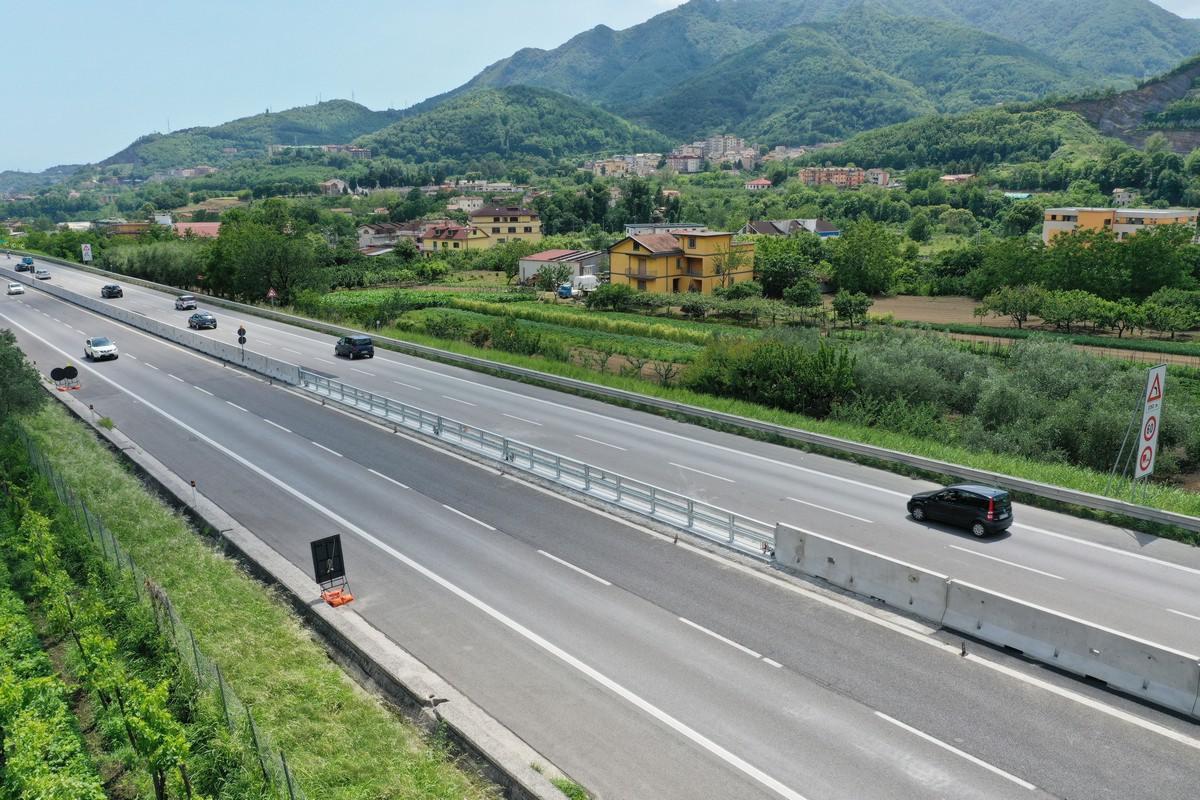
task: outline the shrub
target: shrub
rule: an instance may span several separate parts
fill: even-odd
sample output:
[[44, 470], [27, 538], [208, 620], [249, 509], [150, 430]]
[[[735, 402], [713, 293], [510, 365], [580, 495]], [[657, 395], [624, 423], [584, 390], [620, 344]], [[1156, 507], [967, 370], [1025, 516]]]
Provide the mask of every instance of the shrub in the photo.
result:
[[588, 310], [630, 311], [634, 306], [637, 293], [633, 288], [625, 284], [607, 284], [599, 287], [589, 294], [585, 302]]

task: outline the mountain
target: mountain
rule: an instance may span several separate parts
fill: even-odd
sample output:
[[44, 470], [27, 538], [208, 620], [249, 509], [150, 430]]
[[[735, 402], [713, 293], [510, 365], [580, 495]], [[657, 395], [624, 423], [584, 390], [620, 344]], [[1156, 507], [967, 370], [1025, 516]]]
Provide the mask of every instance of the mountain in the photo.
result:
[[37, 173], [11, 170], [0, 171], [0, 193], [21, 193], [30, 192], [60, 183], [75, 173], [83, 165], [58, 165]]
[[[872, 73], [875, 69], [914, 84], [934, 107], [948, 110], [1065, 89], [1070, 92], [1115, 82], [1125, 84], [1170, 67], [1200, 50], [1200, 22], [1182, 19], [1147, 0], [1008, 0], [1004, 4], [991, 0], [693, 0], [620, 32], [600, 25], [551, 50], [527, 48], [489, 66], [463, 86], [417, 107], [422, 111], [474, 88], [525, 85], [547, 88], [592, 102], [621, 115], [637, 114], [648, 121], [658, 100], [678, 106], [684, 91], [714, 77], [716, 65], [728, 63], [759, 75], [751, 66], [755, 53], [779, 45], [782, 29], [808, 24], [815, 41], [819, 30], [836, 31], [844, 50], [838, 66], [851, 66], [869, 87], [880, 88], [885, 105], [903, 100], [904, 90]], [[728, 98], [732, 107], [721, 116], [735, 120], [739, 103], [750, 110], [773, 103], [793, 108], [776, 112], [781, 120], [807, 116], [795, 110], [817, 94], [798, 83], [789, 94], [783, 80], [769, 75], [770, 86], [744, 85]], [[973, 75], [964, 81], [951, 78], [947, 90], [939, 91], [935, 75], [919, 74], [923, 47], [943, 76], [965, 66]], [[885, 63], [894, 43], [900, 46], [906, 73], [892, 73]], [[974, 78], [984, 78], [988, 89], [979, 97], [970, 89]], [[671, 130], [694, 130], [694, 123], [672, 123]], [[997, 67], [1007, 77], [991, 80], [989, 65]], [[922, 113], [925, 104], [911, 104], [906, 114]], [[878, 22], [886, 17], [896, 21], [879, 31]], [[761, 102], [738, 95], [762, 92]], [[699, 97], [711, 112], [720, 105]], [[985, 63], [974, 63], [972, 53], [977, 51]], [[872, 69], [845, 60], [853, 56]], [[801, 80], [807, 76], [799, 70], [788, 69]], [[829, 42], [814, 43], [828, 52]], [[795, 42], [784, 43], [795, 54]]]
[[861, 133], [836, 147], [821, 149], [812, 157], [814, 161], [902, 169], [936, 167], [955, 172], [976, 172], [986, 166], [1006, 162], [1045, 161], [1055, 158], [1072, 158], [1098, 151], [1107, 140], [1076, 113], [1055, 109], [1026, 110], [989, 108], [953, 115], [932, 115]]
[[1058, 104], [1058, 108], [1079, 113], [1102, 133], [1140, 147], [1151, 134], [1161, 133], [1176, 152], [1186, 153], [1200, 146], [1200, 58], [1193, 58], [1171, 71], [1128, 91], [1066, 101]]
[[794, 26], [720, 60], [667, 91], [624, 112], [627, 117], [684, 140], [726, 130], [771, 143], [802, 144], [845, 137], [853, 133], [937, 111], [957, 111], [1014, 100], [1028, 100], [1055, 91], [1065, 90], [1088, 78], [1079, 69], [1063, 65], [1022, 45], [950, 23], [921, 19], [890, 17], [871, 9], [856, 18]]
[[311, 145], [348, 143], [358, 137], [384, 127], [401, 117], [398, 111], [373, 111], [359, 104], [344, 100], [331, 100], [308, 106], [250, 116], [212, 127], [193, 127], [164, 135], [155, 133], [140, 138], [123, 150], [100, 162], [100, 166], [131, 164], [151, 170], [192, 167], [199, 165], [222, 166], [241, 159], [265, 156], [267, 147], [272, 144]]
[[424, 112], [414, 114], [357, 140], [358, 144], [372, 149], [373, 153], [412, 163], [437, 163], [461, 169], [476, 169], [488, 162], [523, 162], [542, 165], [561, 159], [618, 151], [661, 151], [670, 147], [672, 143], [659, 133], [649, 131], [594, 106], [546, 89], [517, 86], [474, 90], [452, 98]]

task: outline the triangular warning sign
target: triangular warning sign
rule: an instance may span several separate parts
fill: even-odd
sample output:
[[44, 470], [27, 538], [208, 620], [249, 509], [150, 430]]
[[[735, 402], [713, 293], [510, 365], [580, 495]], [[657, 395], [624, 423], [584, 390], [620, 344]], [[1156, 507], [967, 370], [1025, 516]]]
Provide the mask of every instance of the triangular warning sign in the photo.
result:
[[1162, 400], [1162, 390], [1160, 377], [1159, 373], [1155, 373], [1148, 394], [1146, 402], [1153, 402]]

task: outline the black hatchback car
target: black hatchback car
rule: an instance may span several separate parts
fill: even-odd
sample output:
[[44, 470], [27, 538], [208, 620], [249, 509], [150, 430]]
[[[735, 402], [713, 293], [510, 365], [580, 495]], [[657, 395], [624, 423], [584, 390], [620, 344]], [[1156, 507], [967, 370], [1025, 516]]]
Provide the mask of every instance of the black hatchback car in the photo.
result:
[[1000, 533], [1012, 525], [1013, 519], [1010, 496], [1005, 490], [980, 485], [962, 484], [913, 495], [906, 506], [913, 519], [919, 521], [926, 520], [940, 522], [967, 529], [976, 537]]
[[101, 298], [123, 298], [123, 291], [122, 287], [116, 284], [109, 284], [101, 287], [100, 294]]
[[209, 312], [204, 311], [200, 311], [191, 315], [188, 320], [188, 324], [189, 328], [198, 329], [217, 329], [217, 321], [214, 315]]
[[360, 357], [373, 358], [374, 354], [373, 340], [368, 336], [356, 335], [339, 338], [335, 346], [335, 356], [343, 356], [352, 360]]

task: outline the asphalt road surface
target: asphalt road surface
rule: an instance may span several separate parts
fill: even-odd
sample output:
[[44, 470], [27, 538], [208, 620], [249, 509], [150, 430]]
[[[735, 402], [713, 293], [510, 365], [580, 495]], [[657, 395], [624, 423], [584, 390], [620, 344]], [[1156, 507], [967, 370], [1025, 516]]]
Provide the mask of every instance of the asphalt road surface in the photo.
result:
[[[788, 580], [669, 541], [313, 402], [34, 290], [22, 297], [0, 297], [0, 327], [10, 327], [43, 371], [70, 361], [82, 371], [81, 400], [94, 404], [134, 440], [212, 498], [300, 568], [308, 569], [308, 540], [342, 532], [360, 613], [601, 797], [972, 798], [1050, 796], [1078, 798], [1193, 797], [1200, 774], [1200, 742], [1188, 723], [996, 653], [961, 658], [956, 647], [916, 625], [894, 623]], [[589, 437], [613, 436], [631, 423], [669, 428], [672, 451], [652, 455], [686, 465], [688, 454], [732, 459], [740, 445], [753, 472], [727, 493], [730, 500], [771, 482], [772, 463], [796, 481], [833, 469], [829, 485], [874, 491], [841, 511], [876, 521], [846, 526], [873, 536], [914, 528], [919, 552], [938, 553], [948, 542], [973, 550], [987, 545], [877, 514], [898, 504], [869, 486], [901, 491], [917, 485], [902, 478], [468, 373], [441, 376], [448, 368], [385, 354], [354, 364], [370, 380], [438, 376], [466, 408], [479, 408], [496, 392], [504, 412], [549, 428], [549, 408], [563, 409], [565, 424], [586, 415]], [[1153, 562], [1102, 527], [1046, 514], [1077, 526], [1065, 539], [1043, 533], [1008, 537], [1077, 548], [1075, 558], [1129, 572], [1138, 568], [1185, 575], [1189, 551], [1153, 544]], [[218, 313], [224, 337], [241, 320], [264, 351], [263, 339], [331, 360], [327, 337], [273, 329]], [[116, 362], [81, 365], [82, 339], [110, 335], [123, 350]], [[653, 428], [640, 427], [605, 466], [632, 472]], [[150, 314], [153, 295], [127, 286], [125, 302]], [[859, 495], [843, 488], [814, 497], [828, 507]], [[682, 468], [680, 489], [704, 489]], [[332, 372], [350, 380], [351, 365], [334, 361]], [[540, 400], [520, 400], [507, 392], [537, 392]], [[998, 589], [1013, 569], [983, 583]], [[437, 391], [431, 377], [422, 378], [421, 394]], [[54, 281], [75, 274], [52, 266]]]

